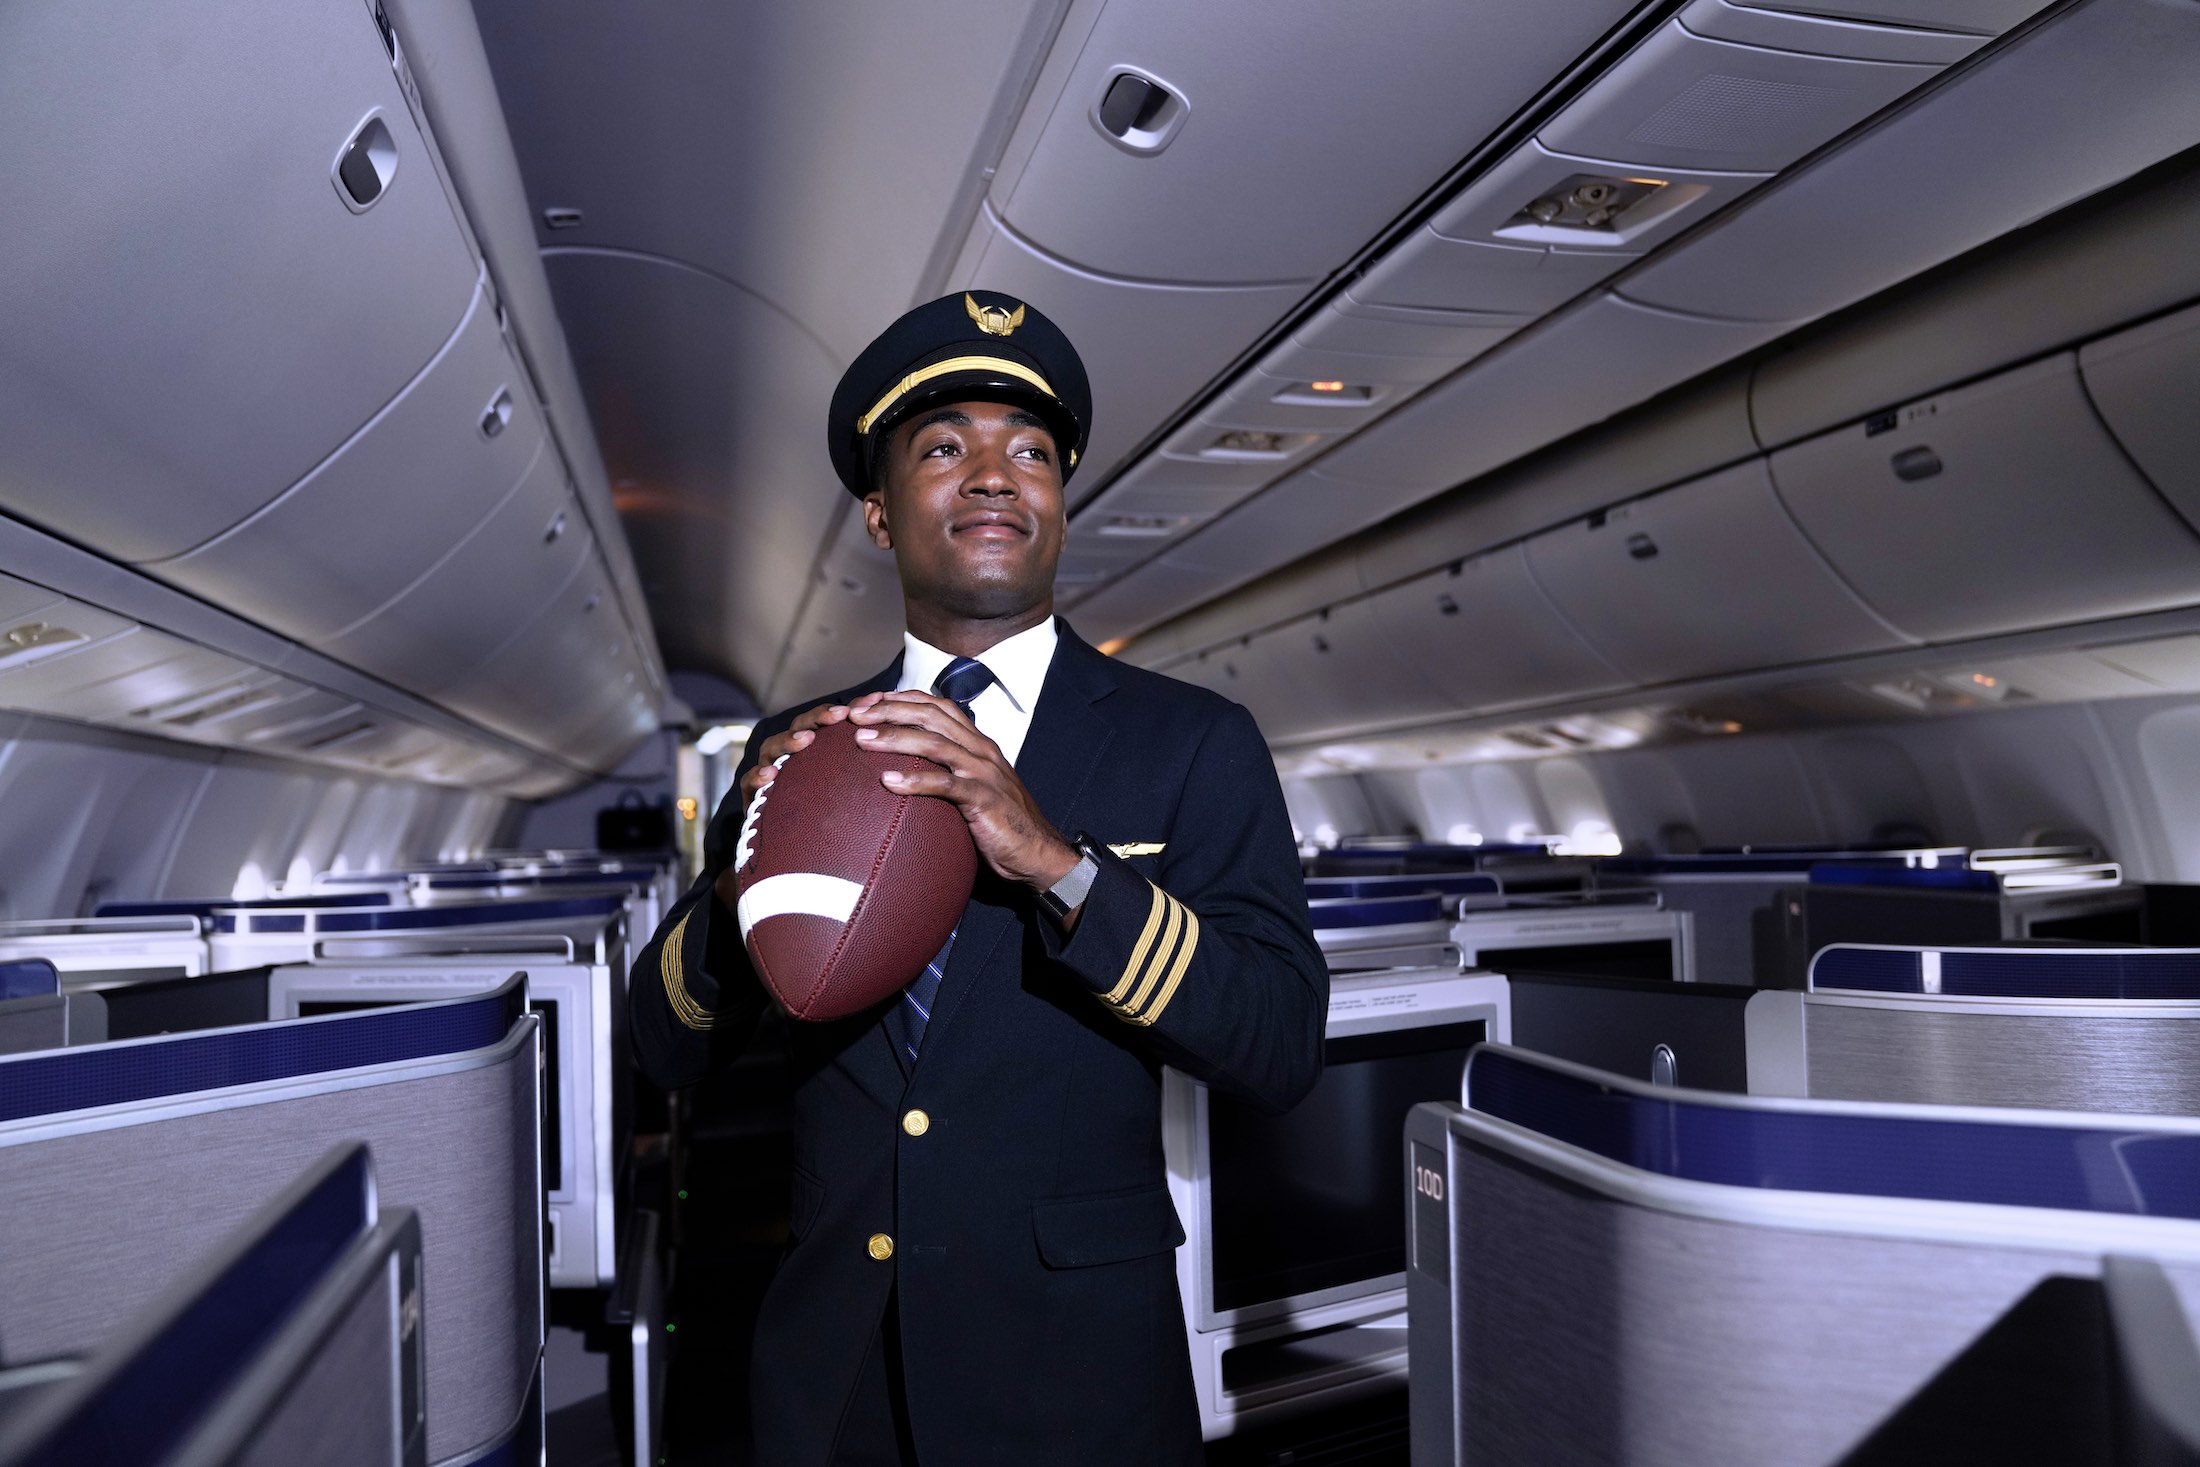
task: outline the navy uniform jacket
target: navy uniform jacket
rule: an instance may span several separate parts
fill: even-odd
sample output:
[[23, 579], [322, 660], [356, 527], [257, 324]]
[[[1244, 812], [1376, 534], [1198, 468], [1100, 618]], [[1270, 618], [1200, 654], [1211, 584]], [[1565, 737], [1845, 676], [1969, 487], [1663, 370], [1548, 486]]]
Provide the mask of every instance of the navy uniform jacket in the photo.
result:
[[[928, 1464], [1198, 1463], [1199, 1433], [1172, 1251], [1184, 1236], [1166, 1188], [1159, 1118], [1163, 1063], [1280, 1111], [1304, 1096], [1320, 1074], [1328, 973], [1311, 933], [1289, 820], [1266, 744], [1244, 709], [1204, 690], [1105, 658], [1063, 627], [1018, 763], [1018, 774], [1053, 825], [1101, 846], [1101, 871], [1068, 938], [1030, 896], [985, 872], [965, 913], [915, 1066], [906, 1067], [877, 1010], [832, 1023], [792, 1024], [795, 1166], [790, 1245], [758, 1318], [750, 1395], [760, 1464], [823, 1467], [891, 1287], [898, 1289], [905, 1391], [917, 1453]], [[665, 1088], [694, 1082], [741, 1045], [767, 1000], [712, 882], [731, 860], [741, 816], [737, 785], [710, 823], [704, 871], [637, 959], [631, 980], [632, 1028], [643, 1073]], [[825, 701], [838, 703], [897, 684], [899, 664]], [[789, 723], [791, 712], [761, 722], [750, 749]], [[891, 1258], [874, 1258], [875, 1234], [892, 1238]]]

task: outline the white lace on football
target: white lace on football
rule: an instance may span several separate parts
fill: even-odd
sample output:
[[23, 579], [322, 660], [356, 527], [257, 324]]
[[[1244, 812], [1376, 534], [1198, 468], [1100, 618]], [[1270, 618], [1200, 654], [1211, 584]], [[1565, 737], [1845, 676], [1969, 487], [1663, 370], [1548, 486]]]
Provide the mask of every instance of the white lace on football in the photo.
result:
[[[754, 836], [758, 817], [765, 804], [769, 789], [767, 785], [757, 791], [746, 812], [738, 838], [735, 867], [736, 872], [744, 868], [754, 855]], [[774, 769], [784, 766], [790, 755], [783, 755], [774, 761]]]

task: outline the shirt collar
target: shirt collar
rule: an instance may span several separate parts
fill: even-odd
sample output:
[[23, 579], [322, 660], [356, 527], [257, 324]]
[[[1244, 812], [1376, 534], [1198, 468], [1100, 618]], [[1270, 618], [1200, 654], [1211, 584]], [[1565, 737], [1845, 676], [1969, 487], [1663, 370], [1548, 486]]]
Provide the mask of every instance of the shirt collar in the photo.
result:
[[[978, 658], [994, 675], [998, 684], [1019, 712], [1029, 714], [1035, 706], [1058, 642], [1056, 620], [1052, 617], [987, 649]], [[929, 690], [954, 657], [905, 631], [902, 687]]]

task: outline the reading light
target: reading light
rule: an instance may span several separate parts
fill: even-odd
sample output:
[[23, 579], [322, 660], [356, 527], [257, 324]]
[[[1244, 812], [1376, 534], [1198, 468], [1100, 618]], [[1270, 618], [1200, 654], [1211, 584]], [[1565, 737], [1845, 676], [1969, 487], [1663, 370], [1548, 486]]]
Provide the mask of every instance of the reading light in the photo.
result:
[[1970, 680], [1982, 688], [1992, 688], [1998, 686], [1998, 680], [1990, 675], [1979, 673], [1974, 673]]
[[1375, 400], [1378, 391], [1373, 385], [1353, 383], [1340, 379], [1325, 379], [1286, 384], [1273, 394], [1271, 401], [1284, 406], [1317, 406], [1327, 410], [1368, 405]]
[[699, 801], [693, 796], [682, 796], [676, 802], [677, 810], [683, 820], [692, 822], [698, 817]]

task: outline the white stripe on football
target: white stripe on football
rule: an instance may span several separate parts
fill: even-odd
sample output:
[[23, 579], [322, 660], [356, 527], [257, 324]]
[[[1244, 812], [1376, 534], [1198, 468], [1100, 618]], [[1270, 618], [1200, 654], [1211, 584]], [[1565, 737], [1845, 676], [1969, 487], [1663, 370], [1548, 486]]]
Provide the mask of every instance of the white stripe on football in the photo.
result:
[[769, 918], [784, 915], [812, 915], [846, 924], [863, 894], [864, 888], [857, 882], [818, 873], [788, 873], [770, 876], [750, 886], [737, 900], [737, 917], [744, 940], [755, 925]]

